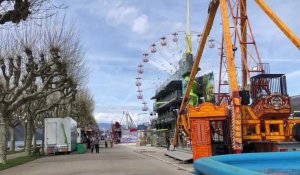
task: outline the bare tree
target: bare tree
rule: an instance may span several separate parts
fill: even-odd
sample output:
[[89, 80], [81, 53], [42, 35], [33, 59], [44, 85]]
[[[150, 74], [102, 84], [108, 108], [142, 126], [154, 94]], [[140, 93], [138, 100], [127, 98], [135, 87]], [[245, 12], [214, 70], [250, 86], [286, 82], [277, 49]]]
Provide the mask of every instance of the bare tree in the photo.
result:
[[[25, 151], [26, 151], [28, 155], [31, 155], [32, 149], [32, 144], [33, 140], [35, 137], [35, 130], [37, 126], [37, 122], [36, 124], [35, 121], [39, 121], [44, 119], [45, 118], [41, 118], [41, 113], [49, 111], [60, 105], [68, 104], [72, 101], [73, 101], [76, 90], [73, 88], [67, 88], [62, 92], [57, 92], [49, 96], [39, 99], [34, 100], [36, 101], [29, 102], [24, 106], [28, 106], [27, 107], [25, 111], [28, 117], [26, 118], [27, 120], [27, 126], [26, 147]], [[36, 146], [36, 140], [35, 140], [34, 141], [33, 150]]]
[[96, 123], [95, 119], [93, 115], [94, 107], [94, 102], [93, 97], [92, 97], [87, 89], [80, 89], [76, 96], [76, 99], [73, 103], [72, 101], [70, 109], [71, 111], [71, 116], [77, 121], [78, 125], [78, 127], [82, 127], [82, 128], [86, 127], [90, 125], [95, 125]]
[[[45, 28], [38, 28], [35, 26], [24, 26], [23, 30], [13, 35], [9, 33], [2, 37], [1, 45], [0, 62], [1, 71], [0, 78], [0, 126], [0, 163], [5, 163], [6, 157], [6, 137], [7, 127], [14, 111], [15, 111], [21, 106], [26, 104], [32, 107], [33, 103], [38, 99], [44, 99], [56, 93], [70, 95], [70, 91], [76, 92], [77, 82], [80, 75], [80, 71], [76, 71], [71, 68], [78, 66], [78, 60], [81, 53], [79, 42], [75, 34], [70, 28], [66, 28], [61, 21], [60, 26], [52, 23], [55, 27], [45, 25]], [[32, 133], [32, 121], [35, 115], [40, 112], [36, 111], [27, 115], [29, 120], [27, 128], [31, 127], [28, 131]]]
[[20, 23], [23, 19], [23, 21], [28, 20], [29, 17], [36, 18], [41, 18], [41, 14], [45, 17], [53, 15], [57, 9], [66, 8], [62, 5], [57, 6], [53, 4], [51, 0], [0, 0], [0, 24], [4, 24], [10, 22], [15, 24]]

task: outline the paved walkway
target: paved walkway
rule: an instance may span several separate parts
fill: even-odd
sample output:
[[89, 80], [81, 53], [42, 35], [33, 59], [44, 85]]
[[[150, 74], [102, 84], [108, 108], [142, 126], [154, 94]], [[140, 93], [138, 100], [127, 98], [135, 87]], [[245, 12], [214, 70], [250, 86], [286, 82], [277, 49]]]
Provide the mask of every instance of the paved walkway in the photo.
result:
[[190, 162], [190, 164], [187, 164], [169, 157], [167, 156], [165, 156], [166, 148], [158, 147], [148, 147], [146, 146], [136, 147], [135, 144], [128, 144], [127, 147], [131, 149], [135, 152], [151, 157], [158, 160], [172, 165], [180, 169], [182, 169], [189, 172], [193, 172], [194, 171], [193, 166]]
[[120, 144], [111, 149], [112, 148], [100, 148], [100, 154], [93, 154], [89, 153], [83, 154], [78, 154], [55, 156], [51, 156], [43, 158], [6, 170], [0, 172], [1, 175], [62, 175], [60, 174], [67, 175], [157, 175], [165, 174], [180, 175], [191, 175], [192, 168], [192, 164], [181, 164], [177, 161], [163, 155], [165, 149], [152, 147], [137, 147], [133, 144]]

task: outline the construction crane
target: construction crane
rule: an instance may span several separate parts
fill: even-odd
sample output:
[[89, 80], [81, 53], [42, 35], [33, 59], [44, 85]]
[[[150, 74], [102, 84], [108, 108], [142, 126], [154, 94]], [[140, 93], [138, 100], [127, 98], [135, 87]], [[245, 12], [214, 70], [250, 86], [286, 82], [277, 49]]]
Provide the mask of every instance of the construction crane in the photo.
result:
[[[288, 118], [291, 112], [291, 108], [289, 98], [286, 92], [286, 82], [284, 74], [270, 74], [267, 64], [262, 63], [249, 21], [247, 11], [247, 0], [210, 0], [208, 15], [206, 22], [195, 58], [185, 93], [179, 110], [173, 142], [174, 147], [178, 145], [178, 134], [183, 131], [191, 138], [193, 147], [193, 154], [194, 160], [199, 158], [213, 155], [212, 143], [213, 129], [212, 122], [217, 126], [221, 126], [223, 143], [222, 144], [228, 146], [228, 152], [235, 153], [241, 153], [243, 150], [243, 142], [250, 142], [257, 143], [260, 141], [264, 141], [270, 144], [275, 141], [284, 142], [293, 140], [292, 131], [295, 124], [300, 123], [300, 120]], [[195, 77], [199, 70], [199, 65], [206, 43], [208, 37], [212, 28], [215, 18], [219, 6], [220, 6], [223, 35], [222, 54], [226, 59], [229, 89], [228, 100], [220, 101], [216, 104], [205, 102], [196, 107], [189, 104], [190, 94]], [[263, 0], [255, 0], [259, 6], [291, 41], [300, 50], [300, 39], [267, 5]], [[240, 89], [238, 82], [235, 61], [236, 57], [235, 52], [238, 46], [240, 47], [242, 67], [242, 84]], [[250, 59], [255, 61], [257, 67], [251, 70], [249, 67]], [[250, 55], [247, 48], [252, 47], [255, 53]], [[230, 26], [229, 16], [232, 16], [233, 27]], [[234, 40], [232, 39], [231, 32], [234, 27]], [[251, 95], [252, 104], [250, 105], [250, 97]]]

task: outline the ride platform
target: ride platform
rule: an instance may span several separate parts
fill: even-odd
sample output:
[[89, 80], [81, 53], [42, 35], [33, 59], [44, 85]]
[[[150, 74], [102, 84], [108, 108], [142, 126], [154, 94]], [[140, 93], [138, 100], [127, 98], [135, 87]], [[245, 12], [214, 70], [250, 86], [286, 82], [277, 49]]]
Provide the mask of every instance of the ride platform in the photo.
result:
[[193, 156], [192, 152], [183, 151], [179, 150], [171, 150], [167, 151], [164, 153], [165, 155], [180, 161], [185, 162], [189, 162], [193, 160]]

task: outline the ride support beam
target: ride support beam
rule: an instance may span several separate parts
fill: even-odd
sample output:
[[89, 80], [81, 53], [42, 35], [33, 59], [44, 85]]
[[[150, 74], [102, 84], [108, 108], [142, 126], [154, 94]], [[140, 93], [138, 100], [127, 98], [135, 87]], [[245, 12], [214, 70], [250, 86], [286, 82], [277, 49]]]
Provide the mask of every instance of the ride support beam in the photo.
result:
[[219, 0], [215, 0], [210, 2], [209, 14], [205, 25], [204, 30], [202, 33], [202, 36], [200, 41], [198, 50], [196, 54], [195, 61], [193, 65], [191, 73], [190, 72], [190, 77], [189, 81], [187, 85], [186, 91], [183, 98], [179, 111], [179, 115], [177, 118], [177, 126], [175, 129], [174, 137], [173, 141], [173, 145], [176, 146], [178, 143], [178, 136], [179, 126], [178, 124], [180, 119], [180, 115], [184, 114], [185, 109], [186, 111], [187, 106], [189, 103], [189, 96], [194, 80], [199, 68], [198, 67], [204, 50], [206, 43], [208, 37], [212, 27], [215, 17], [219, 4]]
[[284, 23], [272, 10], [264, 1], [265, 0], [255, 0], [256, 2], [260, 7], [271, 19], [280, 29], [292, 42], [299, 50], [300, 48], [300, 38]]
[[221, 84], [223, 84], [222, 81], [222, 72], [223, 60], [225, 56], [224, 55], [224, 37], [222, 37], [221, 53], [219, 72], [219, 77], [218, 92], [218, 97], [217, 95], [218, 99], [218, 103], [216, 104], [220, 105], [223, 98], [222, 99], [221, 92]]
[[[241, 31], [241, 42], [243, 43], [247, 43], [247, 0], [241, 0], [239, 4], [240, 6], [240, 13], [241, 19], [240, 23]], [[246, 89], [247, 85], [247, 81], [248, 81], [247, 77], [248, 67], [244, 64], [247, 64], [247, 44], [243, 44], [245, 45], [241, 46], [242, 60], [241, 59], [242, 69], [242, 88], [245, 89]]]
[[222, 21], [223, 27], [223, 32], [225, 44], [225, 51], [227, 59], [228, 69], [228, 73], [230, 85], [230, 97], [232, 98], [231, 103], [231, 142], [232, 148], [235, 153], [241, 153], [242, 149], [242, 137], [241, 116], [241, 102], [239, 94], [239, 90], [237, 78], [236, 68], [234, 60], [233, 45], [232, 43], [229, 22], [229, 16], [227, 7], [226, 2], [226, 0], [220, 0], [221, 10]]
[[181, 121], [181, 123], [185, 132], [186, 132], [187, 136], [190, 136], [189, 127], [189, 123], [187, 119], [185, 118], [188, 117], [184, 115], [180, 115]]

